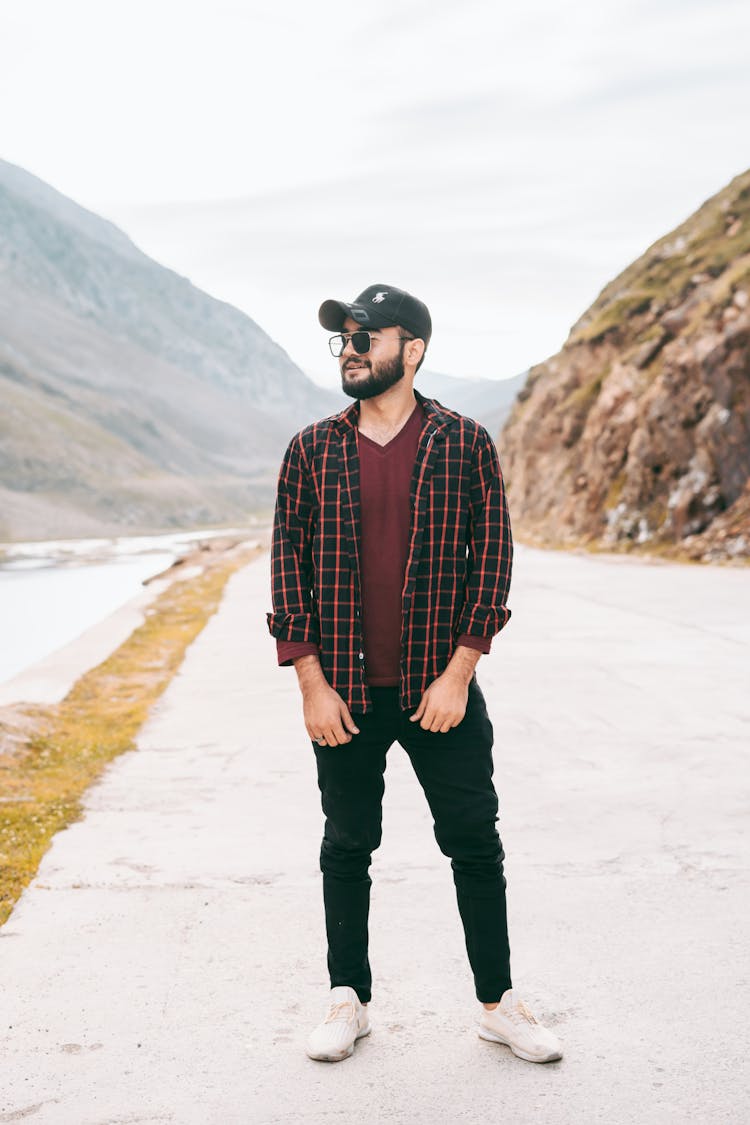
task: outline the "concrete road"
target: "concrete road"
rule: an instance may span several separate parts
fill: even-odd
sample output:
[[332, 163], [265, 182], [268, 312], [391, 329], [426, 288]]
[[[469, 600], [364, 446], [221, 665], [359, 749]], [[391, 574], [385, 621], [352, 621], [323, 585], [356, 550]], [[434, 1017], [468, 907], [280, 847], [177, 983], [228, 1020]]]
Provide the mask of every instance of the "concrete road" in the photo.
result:
[[375, 979], [371, 1036], [341, 1065], [314, 1064], [303, 1055], [305, 1036], [325, 1011], [327, 985], [318, 853], [321, 825], [313, 757], [302, 725], [294, 672], [277, 668], [266, 628], [267, 555], [232, 577], [219, 611], [189, 650], [183, 665], [141, 733], [138, 750], [118, 758], [88, 795], [85, 819], [58, 835], [38, 874], [0, 934], [1, 1013], [0, 1120], [55, 1125], [294, 1123], [451, 1122], [664, 1124], [747, 1122], [749, 1065], [747, 755], [750, 727], [750, 571], [590, 558], [518, 548], [509, 625], [478, 669], [495, 727], [501, 834], [506, 848], [514, 985], [564, 1041], [561, 1063], [535, 1067], [476, 1037], [476, 1011], [448, 864], [435, 845], [425, 802], [400, 746], [388, 755], [384, 842], [374, 861], [371, 950]]

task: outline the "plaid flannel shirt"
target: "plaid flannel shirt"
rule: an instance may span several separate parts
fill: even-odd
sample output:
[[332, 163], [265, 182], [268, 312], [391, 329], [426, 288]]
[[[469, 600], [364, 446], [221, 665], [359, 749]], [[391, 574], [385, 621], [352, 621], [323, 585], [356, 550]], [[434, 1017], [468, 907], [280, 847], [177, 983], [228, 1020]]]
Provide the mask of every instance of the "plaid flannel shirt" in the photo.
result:
[[[399, 702], [402, 709], [416, 708], [427, 686], [445, 670], [460, 634], [492, 639], [512, 615], [506, 604], [510, 584], [513, 548], [505, 491], [496, 449], [485, 427], [415, 392], [425, 414], [410, 490], [412, 518], [409, 550], [402, 593], [402, 634]], [[271, 551], [272, 611], [267, 616], [269, 631], [278, 640], [318, 644], [323, 674], [352, 711], [367, 712], [373, 708], [365, 674], [361, 624], [358, 419], [358, 401], [340, 413], [312, 424], [295, 435], [286, 450], [279, 475]]]

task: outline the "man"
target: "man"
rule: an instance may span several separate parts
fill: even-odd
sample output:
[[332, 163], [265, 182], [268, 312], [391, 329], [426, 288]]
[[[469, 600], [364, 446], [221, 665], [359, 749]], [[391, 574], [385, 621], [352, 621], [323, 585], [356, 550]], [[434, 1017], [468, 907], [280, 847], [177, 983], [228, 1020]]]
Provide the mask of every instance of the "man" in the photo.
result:
[[521, 1058], [541, 1063], [562, 1057], [558, 1039], [538, 1022], [512, 989], [502, 848], [495, 826], [499, 802], [492, 782], [492, 726], [473, 670], [511, 614], [506, 604], [511, 574], [512, 542], [502, 477], [494, 444], [483, 426], [417, 393], [412, 385], [431, 335], [431, 317], [424, 303], [392, 285], [372, 285], [350, 303], [328, 299], [319, 310], [319, 323], [332, 334], [330, 349], [339, 360], [343, 391], [357, 401], [343, 412], [306, 427], [291, 440], [280, 469], [272, 546], [273, 612], [267, 616], [281, 665], [294, 664], [302, 694], [304, 721], [315, 750], [325, 824], [321, 853], [331, 995], [327, 1017], [311, 1034], [306, 1051], [313, 1060], [337, 1061], [351, 1055], [356, 1040], [370, 1032], [368, 1009], [372, 982], [368, 957], [369, 865], [381, 838], [381, 810], [387, 749], [397, 740], [407, 753], [430, 806], [438, 846], [451, 860], [458, 904], [480, 1010], [479, 1036], [506, 1044]]

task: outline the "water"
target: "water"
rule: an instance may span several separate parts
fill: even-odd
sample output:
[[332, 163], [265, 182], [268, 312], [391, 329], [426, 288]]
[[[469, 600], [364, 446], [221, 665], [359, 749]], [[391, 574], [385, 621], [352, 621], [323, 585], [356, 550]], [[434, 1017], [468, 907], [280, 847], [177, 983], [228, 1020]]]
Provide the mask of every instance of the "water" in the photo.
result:
[[228, 529], [217, 532], [199, 532], [126, 538], [37, 542], [2, 545], [3, 560], [0, 564], [0, 683], [6, 681], [75, 638], [88, 628], [113, 612], [141, 591], [143, 580], [166, 569], [199, 539], [234, 533], [246, 534], [246, 529]]

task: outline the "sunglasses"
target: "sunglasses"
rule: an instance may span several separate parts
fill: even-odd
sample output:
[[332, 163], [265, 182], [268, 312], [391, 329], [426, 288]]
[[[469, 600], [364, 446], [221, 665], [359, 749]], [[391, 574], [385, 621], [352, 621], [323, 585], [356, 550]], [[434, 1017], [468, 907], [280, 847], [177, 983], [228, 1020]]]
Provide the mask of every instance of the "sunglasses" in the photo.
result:
[[[355, 353], [362, 356], [371, 350], [373, 334], [365, 330], [358, 330], [351, 333], [343, 333], [332, 336], [329, 340], [329, 347], [333, 356], [338, 358], [342, 355], [350, 340]], [[415, 337], [399, 336], [398, 340], [411, 340]]]

